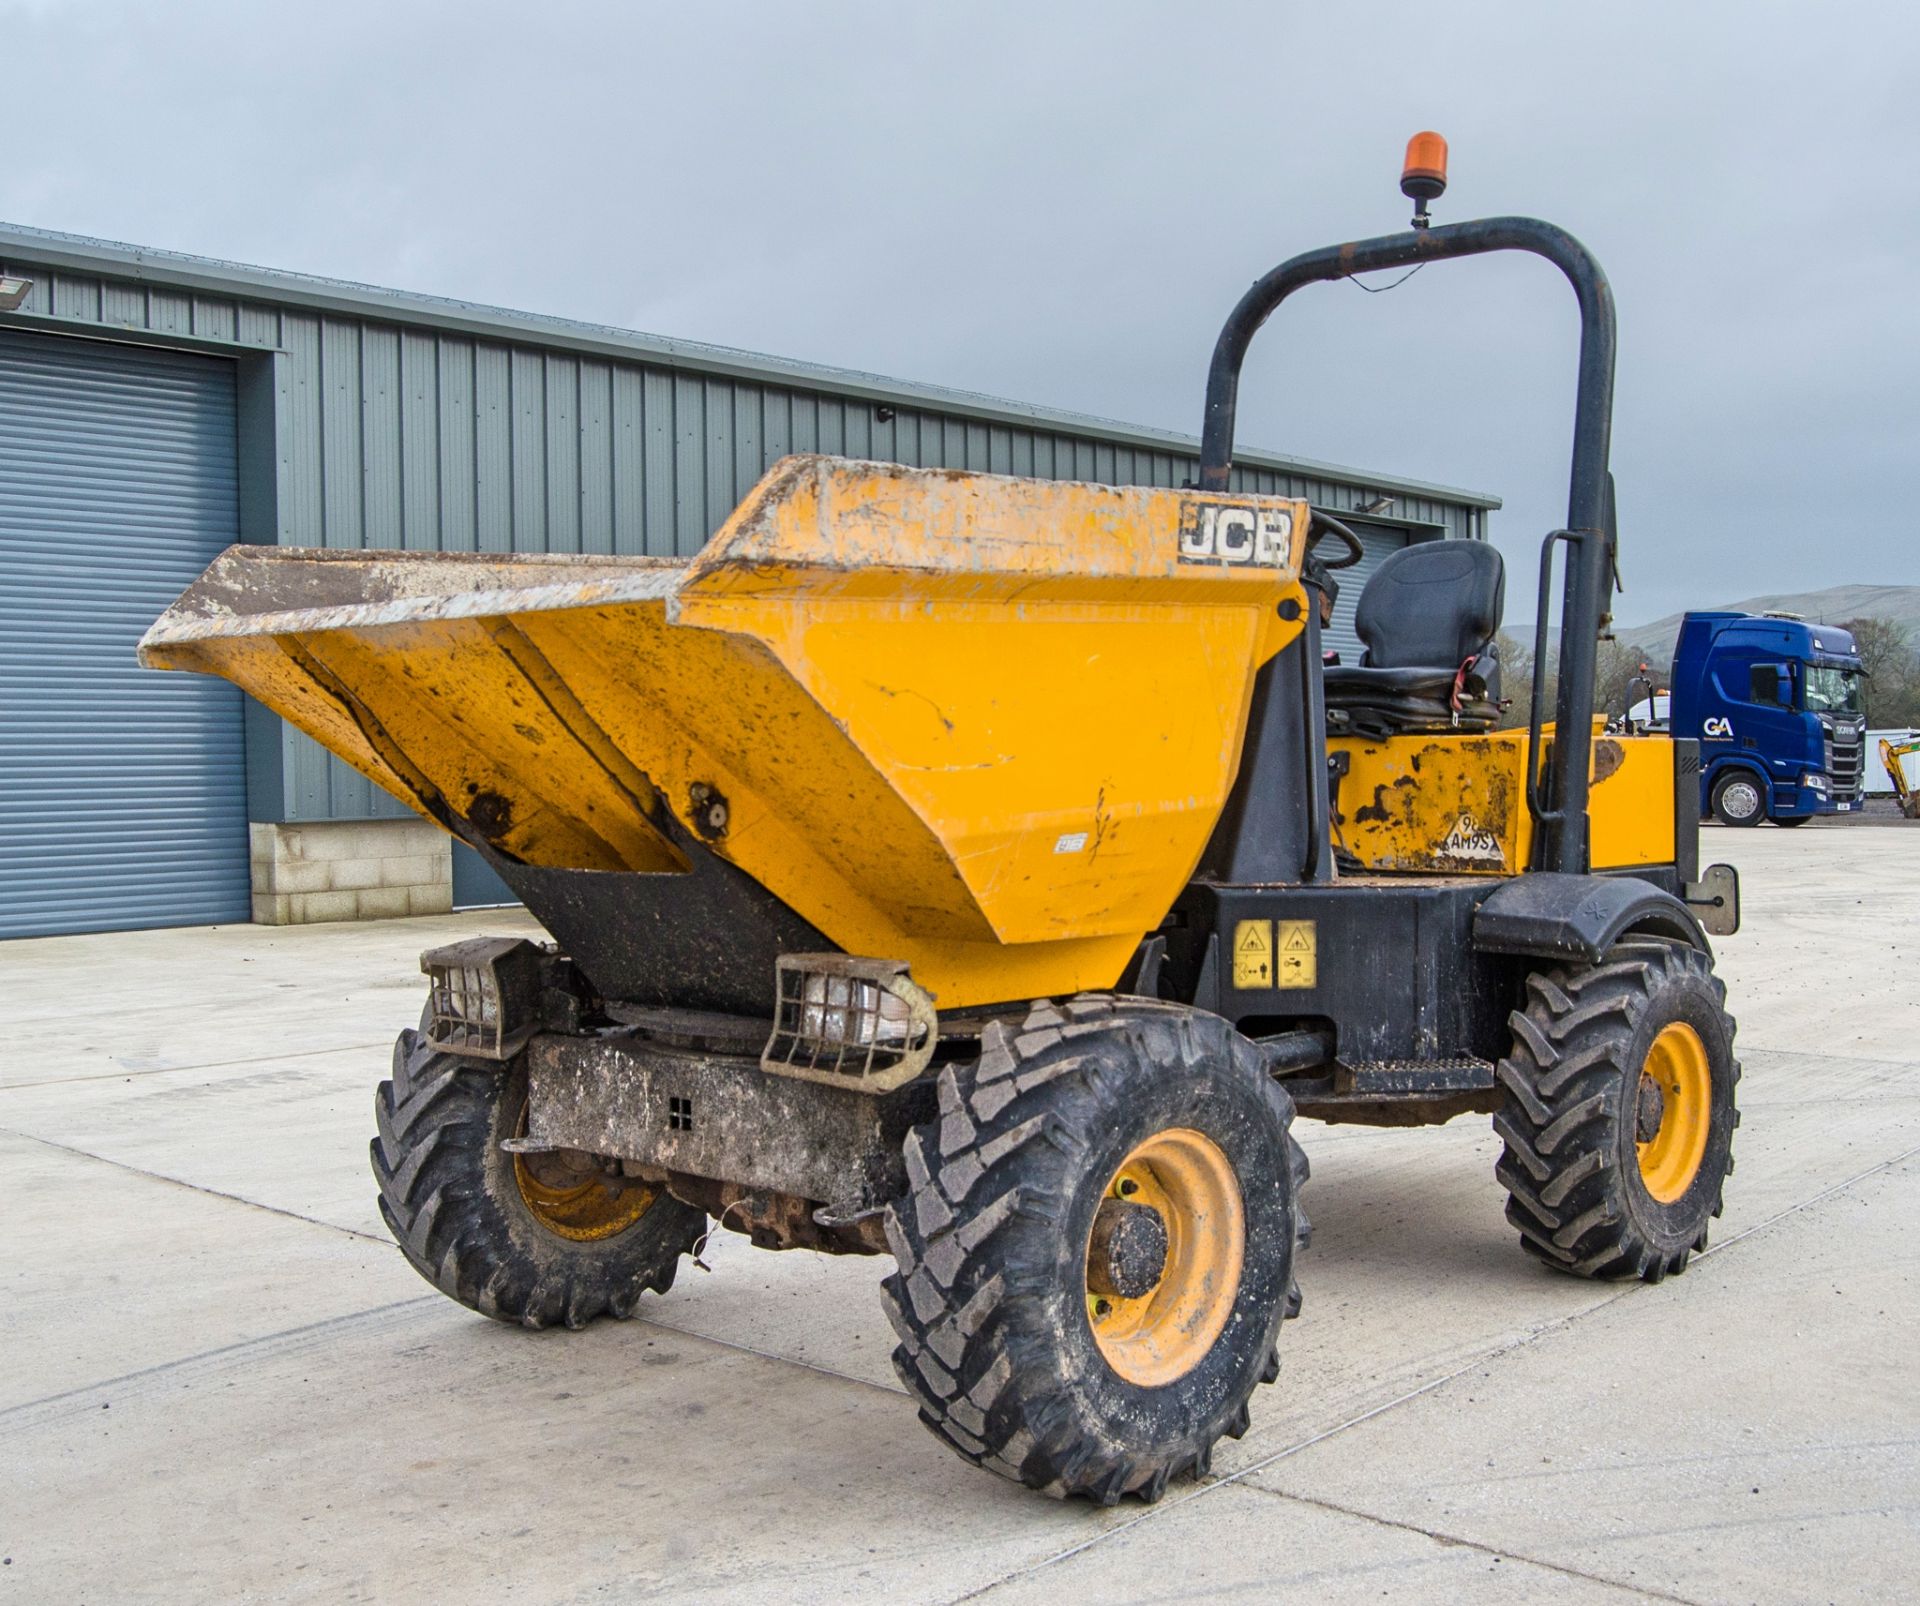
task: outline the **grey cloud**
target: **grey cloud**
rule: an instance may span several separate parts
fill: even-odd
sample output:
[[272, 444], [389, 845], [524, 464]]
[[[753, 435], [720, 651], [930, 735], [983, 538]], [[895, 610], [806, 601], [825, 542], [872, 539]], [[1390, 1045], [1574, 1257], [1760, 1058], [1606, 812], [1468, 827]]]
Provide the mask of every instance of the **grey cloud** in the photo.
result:
[[[1245, 282], [1293, 250], [1403, 225], [1396, 164], [1407, 133], [1436, 126], [1453, 142], [1454, 184], [1440, 215], [1535, 211], [1579, 233], [1609, 266], [1623, 322], [1615, 458], [1622, 496], [1628, 621], [1736, 596], [1849, 582], [1919, 582], [1911, 507], [1920, 329], [1911, 304], [1920, 23], [1900, 4], [1367, 5], [948, 4], [128, 6], [0, 2], [0, 81], [11, 149], [0, 169], [0, 215], [10, 220], [683, 335], [1193, 431], [1212, 333]], [[1562, 520], [1575, 332], [1571, 298], [1542, 264], [1442, 264], [1386, 296], [1326, 286], [1289, 308], [1255, 353], [1243, 402], [1244, 438], [1283, 450], [1496, 491], [1509, 503], [1494, 525], [1523, 600], [1539, 535]]]

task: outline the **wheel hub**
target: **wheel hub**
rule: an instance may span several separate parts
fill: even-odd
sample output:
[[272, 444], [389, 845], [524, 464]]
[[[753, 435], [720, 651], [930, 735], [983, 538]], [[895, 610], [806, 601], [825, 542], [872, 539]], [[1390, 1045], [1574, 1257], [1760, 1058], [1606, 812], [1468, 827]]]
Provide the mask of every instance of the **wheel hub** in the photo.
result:
[[1712, 1105], [1712, 1075], [1706, 1047], [1693, 1026], [1674, 1020], [1657, 1034], [1642, 1066], [1636, 1124], [1637, 1156], [1641, 1179], [1652, 1199], [1669, 1205], [1685, 1195], [1699, 1173], [1706, 1152]]
[[1651, 1143], [1657, 1136], [1663, 1120], [1665, 1108], [1665, 1094], [1659, 1082], [1643, 1070], [1639, 1082], [1636, 1125], [1636, 1143], [1643, 1145]]
[[1121, 1198], [1111, 1197], [1103, 1200], [1096, 1215], [1088, 1252], [1087, 1285], [1097, 1295], [1139, 1298], [1151, 1293], [1161, 1280], [1166, 1267], [1169, 1239], [1165, 1222], [1156, 1210]]
[[603, 1172], [592, 1157], [571, 1150], [513, 1156], [515, 1183], [529, 1212], [543, 1229], [574, 1242], [592, 1242], [614, 1237], [635, 1224], [657, 1200], [657, 1189]]
[[1181, 1128], [1159, 1132], [1134, 1148], [1111, 1178], [1090, 1228], [1085, 1262], [1087, 1311], [1097, 1347], [1116, 1375], [1140, 1387], [1157, 1387], [1176, 1381], [1201, 1364], [1219, 1338], [1237, 1301], [1245, 1250], [1245, 1209], [1236, 1172], [1220, 1147], [1199, 1131]]

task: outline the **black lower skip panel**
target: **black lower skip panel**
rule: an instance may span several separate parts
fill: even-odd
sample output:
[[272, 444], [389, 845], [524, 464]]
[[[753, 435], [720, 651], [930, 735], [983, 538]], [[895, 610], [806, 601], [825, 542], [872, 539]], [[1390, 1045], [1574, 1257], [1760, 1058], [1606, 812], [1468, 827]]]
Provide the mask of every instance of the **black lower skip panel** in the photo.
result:
[[690, 864], [686, 873], [647, 873], [548, 868], [518, 863], [483, 847], [485, 857], [605, 997], [631, 1003], [712, 1010], [770, 1019], [774, 1013], [775, 961], [784, 953], [834, 951], [834, 943], [740, 870], [688, 839], [681, 844]]

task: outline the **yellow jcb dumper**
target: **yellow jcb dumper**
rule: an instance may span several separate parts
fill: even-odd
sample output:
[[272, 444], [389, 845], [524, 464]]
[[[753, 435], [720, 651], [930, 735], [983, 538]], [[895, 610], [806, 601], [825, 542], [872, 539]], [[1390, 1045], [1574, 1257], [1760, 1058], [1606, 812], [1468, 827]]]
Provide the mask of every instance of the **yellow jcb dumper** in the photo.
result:
[[[1593, 717], [1594, 662], [1613, 562], [1607, 455], [1615, 337], [1609, 288], [1578, 241], [1529, 218], [1429, 227], [1445, 147], [1421, 135], [1402, 185], [1420, 206], [1411, 231], [1298, 256], [1254, 284], [1214, 351], [1197, 488], [1118, 489], [803, 456], [780, 460], [694, 560], [230, 549], [150, 631], [145, 663], [223, 674], [483, 854], [555, 940], [471, 939], [424, 955], [430, 999], [379, 1089], [372, 1158], [385, 1217], [411, 1263], [452, 1299], [528, 1327], [635, 1315], [712, 1223], [768, 1247], [892, 1255], [881, 1298], [900, 1339], [893, 1359], [929, 1427], [966, 1459], [1050, 1493], [1152, 1499], [1247, 1427], [1251, 1391], [1272, 1379], [1307, 1229], [1293, 1116], [1408, 1125], [1491, 1111], [1505, 1147], [1498, 1169], [1523, 1246], [1562, 1272], [1660, 1279], [1703, 1245], [1730, 1166], [1737, 1062], [1703, 927], [1733, 929], [1732, 872], [1698, 873], [1692, 744], [1603, 732]], [[1358, 601], [1363, 663], [1325, 667], [1318, 610], [1358, 542], [1306, 502], [1245, 493], [1231, 475], [1236, 382], [1252, 334], [1293, 290], [1355, 273], [1498, 250], [1540, 254], [1568, 276], [1584, 319], [1569, 521], [1547, 540], [1535, 638], [1544, 664], [1553, 555], [1566, 552], [1556, 719], [1498, 731], [1501, 561], [1483, 542], [1419, 543], [1384, 563]]]

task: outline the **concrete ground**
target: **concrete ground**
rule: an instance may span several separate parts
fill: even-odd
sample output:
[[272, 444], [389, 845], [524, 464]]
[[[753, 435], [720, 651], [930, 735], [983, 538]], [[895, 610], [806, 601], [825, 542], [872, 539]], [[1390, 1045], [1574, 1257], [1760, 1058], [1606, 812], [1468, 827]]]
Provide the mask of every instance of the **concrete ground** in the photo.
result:
[[473, 1600], [1158, 1601], [1213, 1599], [1740, 1602], [1911, 1599], [1920, 1547], [1920, 828], [1851, 830], [1708, 832], [1704, 848], [1742, 869], [1747, 929], [1720, 944], [1746, 1070], [1737, 1172], [1712, 1251], [1661, 1287], [1582, 1284], [1541, 1271], [1504, 1226], [1485, 1121], [1405, 1134], [1303, 1125], [1314, 1168], [1305, 1316], [1285, 1331], [1281, 1382], [1257, 1393], [1250, 1435], [1224, 1445], [1211, 1482], [1177, 1485], [1157, 1508], [1058, 1505], [965, 1467], [921, 1429], [889, 1369], [876, 1262], [757, 1252], [727, 1237], [639, 1322], [536, 1335], [491, 1325], [429, 1291], [389, 1243], [375, 1210], [365, 1151], [388, 1042], [419, 1008], [416, 950], [464, 931], [525, 927], [519, 914], [297, 929], [184, 930], [0, 944], [0, 1165], [0, 1602]]

